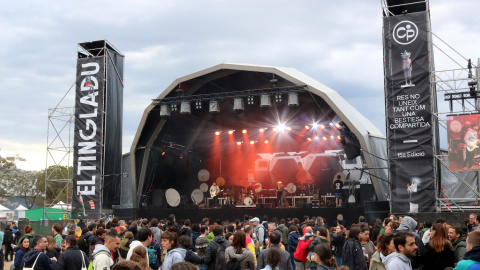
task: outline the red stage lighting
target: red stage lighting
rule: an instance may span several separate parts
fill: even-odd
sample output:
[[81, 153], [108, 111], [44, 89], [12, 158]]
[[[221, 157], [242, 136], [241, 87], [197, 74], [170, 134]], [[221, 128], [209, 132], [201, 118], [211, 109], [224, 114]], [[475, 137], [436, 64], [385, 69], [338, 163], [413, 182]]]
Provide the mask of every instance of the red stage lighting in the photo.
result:
[[313, 141], [312, 140], [310, 137], [306, 139], [309, 141]]
[[234, 131], [233, 130], [229, 130], [228, 133], [230, 135], [232, 135]]
[[217, 135], [220, 135], [220, 131], [216, 131], [215, 134], [215, 135], [219, 136]]
[[237, 141], [237, 145], [241, 145], [243, 143], [239, 141], [238, 143]]
[[250, 144], [254, 145], [252, 144], [256, 143], [254, 141], [250, 141]]
[[341, 137], [340, 134], [339, 136], [338, 134], [337, 139], [339, 139], [340, 141]]
[[269, 143], [269, 140], [265, 140], [264, 143], [267, 144]]
[[339, 125], [338, 123], [334, 125], [338, 128], [342, 127], [340, 125], [340, 124]]
[[246, 128], [245, 130], [244, 128], [242, 131], [243, 134], [246, 134], [247, 132]]
[[324, 142], [326, 139], [327, 141], [327, 137], [323, 137]]
[[325, 125], [324, 126], [323, 124], [319, 126], [323, 129], [325, 128]]
[[278, 128], [276, 127], [274, 127], [273, 130], [273, 131], [277, 132], [275, 131], [278, 131]]
[[265, 130], [266, 129], [261, 128], [260, 127], [259, 132], [263, 133]]
[[162, 152], [162, 156], [166, 154], [165, 152]]
[[310, 128], [310, 126], [306, 125], [305, 124], [305, 129], [309, 130]]

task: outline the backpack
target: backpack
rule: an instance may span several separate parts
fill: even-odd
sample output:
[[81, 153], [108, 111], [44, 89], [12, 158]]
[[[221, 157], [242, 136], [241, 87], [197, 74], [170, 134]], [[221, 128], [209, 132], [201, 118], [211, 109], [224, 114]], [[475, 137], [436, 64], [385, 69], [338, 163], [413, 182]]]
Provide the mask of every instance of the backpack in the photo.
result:
[[231, 258], [226, 264], [226, 270], [239, 270], [241, 269], [240, 264], [236, 258]]
[[226, 270], [226, 266], [225, 251], [226, 249], [224, 245], [217, 244], [215, 241], [214, 243], [217, 247], [217, 251], [215, 261], [215, 270]]
[[256, 239], [258, 240], [260, 238], [259, 235], [260, 228], [264, 229], [262, 230], [263, 234], [262, 237], [263, 235], [263, 242], [261, 243], [259, 243], [259, 245], [263, 245], [265, 242], [265, 229], [263, 227], [259, 227], [263, 225], [259, 225], [254, 231], [254, 232], [256, 235]]
[[87, 233], [83, 235], [78, 239], [78, 245], [79, 249], [87, 254], [89, 253], [89, 243], [88, 239], [91, 234], [87, 235], [89, 233]]
[[148, 255], [149, 259], [149, 265], [153, 265], [157, 263], [158, 258], [157, 257], [157, 253], [155, 249], [151, 248], [147, 248]]

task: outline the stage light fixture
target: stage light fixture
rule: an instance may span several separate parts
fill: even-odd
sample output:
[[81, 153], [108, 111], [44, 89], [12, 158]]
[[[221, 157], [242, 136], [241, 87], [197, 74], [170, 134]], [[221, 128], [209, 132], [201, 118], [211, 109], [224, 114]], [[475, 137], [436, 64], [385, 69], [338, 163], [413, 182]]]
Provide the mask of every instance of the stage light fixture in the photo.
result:
[[220, 131], [216, 131], [215, 134], [215, 135], [219, 136], [217, 135], [220, 135]]
[[246, 128], [245, 130], [244, 128], [242, 131], [243, 134], [246, 134], [247, 132]]
[[334, 125], [331, 121], [329, 125], [331, 126], [335, 126]]
[[317, 129], [319, 126], [319, 124], [317, 123], [313, 123], [312, 126], [312, 128]]
[[278, 128], [278, 131], [282, 132], [287, 129], [286, 128], [285, 124], [279, 124], [277, 128]]
[[243, 142], [238, 141], [237, 144], [238, 145], [240, 146], [242, 143]]
[[311, 142], [313, 140], [309, 137], [306, 139]]
[[318, 136], [313, 137], [316, 139], [314, 140], [318, 140], [319, 139]]
[[323, 139], [324, 141], [327, 140], [327, 137], [324, 136]]
[[254, 141], [250, 141], [250, 143], [252, 146], [255, 142]]
[[282, 102], [282, 97], [281, 93], [276, 93], [275, 96], [275, 102], [278, 102], [276, 103], [281, 102]]
[[196, 109], [202, 109], [202, 102], [200, 101], [196, 101], [195, 103]]
[[309, 130], [310, 128], [310, 126], [309, 125], [305, 125], [305, 129]]
[[341, 136], [339, 135], [338, 134], [337, 139], [341, 140]]
[[244, 100], [241, 98], [234, 98], [234, 100], [233, 111], [238, 114], [243, 112], [244, 110]]
[[264, 143], [267, 144], [269, 143], [269, 140], [265, 140]]
[[290, 127], [285, 128], [289, 131], [291, 131], [293, 129]]
[[177, 103], [176, 105], [175, 103], [171, 105], [171, 111], [177, 111]]
[[162, 152], [162, 156], [163, 156], [167, 153], [164, 152]]
[[211, 100], [209, 103], [209, 111], [210, 113], [215, 115], [216, 114], [220, 112], [219, 103], [219, 102], [215, 100]]
[[277, 126], [276, 128], [275, 126], [273, 129], [274, 132], [277, 132], [278, 130]]
[[232, 135], [234, 131], [235, 130], [229, 130], [228, 133], [230, 135]]
[[288, 96], [288, 106], [291, 107], [298, 107], [299, 105], [298, 97], [298, 93], [289, 93]]
[[341, 127], [339, 123], [335, 124], [336, 127], [339, 128]]
[[264, 128], [260, 128], [259, 131], [261, 133], [262, 133], [266, 130]]
[[180, 113], [186, 115], [192, 114], [191, 113], [191, 107], [190, 102], [186, 101], [182, 101], [181, 104], [180, 109]]
[[335, 138], [333, 137], [335, 136], [331, 135], [331, 139]]
[[321, 124], [320, 126], [323, 130], [325, 127], [325, 125]]
[[165, 104], [164, 104], [160, 106], [160, 117], [166, 118], [170, 116], [171, 112], [171, 109], [169, 105]]
[[254, 97], [252, 96], [248, 96], [247, 99], [247, 104], [249, 105], [253, 105], [254, 103]]
[[261, 95], [261, 97], [260, 102], [261, 100], [260, 107], [263, 108], [264, 110], [268, 110], [271, 106], [271, 97], [269, 95], [265, 94]]

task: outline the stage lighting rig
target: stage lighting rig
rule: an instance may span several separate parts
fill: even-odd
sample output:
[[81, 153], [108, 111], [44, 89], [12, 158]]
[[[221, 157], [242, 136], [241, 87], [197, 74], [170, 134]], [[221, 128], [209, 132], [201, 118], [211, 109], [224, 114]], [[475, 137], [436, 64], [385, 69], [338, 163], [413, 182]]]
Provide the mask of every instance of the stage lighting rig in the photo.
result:
[[196, 101], [195, 103], [196, 109], [202, 109], [202, 102], [200, 101]]
[[288, 94], [288, 106], [291, 107], [297, 107], [299, 106], [298, 93], [293, 92]]
[[168, 105], [165, 104], [160, 106], [160, 117], [165, 118], [169, 117], [171, 113], [171, 109], [169, 105]]
[[276, 95], [275, 93], [275, 102], [278, 102], [276, 103], [282, 102], [282, 97], [281, 93], [277, 93]]
[[244, 110], [244, 102], [243, 98], [234, 98], [234, 100], [233, 111], [238, 114], [242, 113]]
[[209, 103], [209, 112], [214, 115], [220, 112], [219, 103], [219, 102], [215, 100], [211, 100]]
[[191, 114], [191, 106], [190, 102], [186, 101], [182, 102], [181, 101], [180, 112], [182, 114], [187, 115]]
[[264, 110], [268, 110], [271, 106], [271, 99], [270, 95], [266, 94], [262, 94], [264, 95], [261, 95], [260, 102], [260, 107], [264, 109]]
[[248, 96], [247, 99], [247, 104], [249, 105], [253, 105], [254, 103], [254, 97], [252, 96]]

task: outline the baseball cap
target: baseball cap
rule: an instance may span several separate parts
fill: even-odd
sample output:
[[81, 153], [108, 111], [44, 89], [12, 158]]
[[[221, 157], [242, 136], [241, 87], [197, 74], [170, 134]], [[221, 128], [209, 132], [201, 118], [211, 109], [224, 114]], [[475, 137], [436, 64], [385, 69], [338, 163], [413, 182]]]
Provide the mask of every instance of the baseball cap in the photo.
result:
[[250, 222], [260, 222], [259, 218], [257, 217], [256, 217], [252, 219], [251, 218]]

